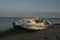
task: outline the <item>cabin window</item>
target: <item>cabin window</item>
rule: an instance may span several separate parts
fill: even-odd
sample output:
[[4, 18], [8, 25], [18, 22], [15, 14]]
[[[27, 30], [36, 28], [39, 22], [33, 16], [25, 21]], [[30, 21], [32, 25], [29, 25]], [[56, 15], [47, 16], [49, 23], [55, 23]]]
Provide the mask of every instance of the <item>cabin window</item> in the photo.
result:
[[35, 20], [36, 24], [37, 23], [41, 22], [39, 20]]
[[31, 21], [27, 21], [27, 23], [31, 23]]

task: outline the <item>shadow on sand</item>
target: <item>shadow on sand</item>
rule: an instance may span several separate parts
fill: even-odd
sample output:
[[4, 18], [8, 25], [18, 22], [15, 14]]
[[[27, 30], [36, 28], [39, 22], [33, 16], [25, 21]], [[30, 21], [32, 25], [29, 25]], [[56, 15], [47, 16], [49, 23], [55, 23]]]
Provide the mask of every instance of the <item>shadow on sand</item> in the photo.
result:
[[[13, 28], [8, 30], [7, 30], [4, 32], [0, 32], [0, 38], [3, 37], [10, 36], [18, 34], [30, 33], [33, 33], [37, 31], [38, 30], [33, 31], [35, 30], [30, 30], [20, 29], [22, 30]], [[59, 26], [60, 26], [60, 25], [57, 25], [58, 26], [55, 25], [49, 28], [50, 29], [44, 30], [42, 31], [43, 30], [39, 30], [39, 32], [43, 31], [42, 32], [46, 31], [44, 32], [53, 32], [53, 30], [54, 27], [56, 27], [54, 26], [58, 27], [54, 29], [56, 31], [55, 29], [56, 29], [59, 27], [60, 28]], [[46, 37], [45, 39], [47, 39]]]
[[32, 33], [37, 31], [35, 30], [36, 31], [32, 30], [25, 30], [21, 29], [20, 31], [20, 29], [16, 29], [12, 28], [12, 29], [7, 30], [4, 32], [0, 32], [0, 38], [3, 37], [14, 35], [19, 34], [28, 33]]

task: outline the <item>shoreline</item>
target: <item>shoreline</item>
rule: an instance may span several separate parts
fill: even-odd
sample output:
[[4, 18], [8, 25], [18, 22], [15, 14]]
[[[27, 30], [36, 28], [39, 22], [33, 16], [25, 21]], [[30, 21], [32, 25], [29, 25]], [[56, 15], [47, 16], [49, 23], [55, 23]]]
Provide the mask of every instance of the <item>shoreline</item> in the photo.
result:
[[[52, 38], [54, 40], [54, 39], [57, 39], [60, 40], [60, 36], [59, 36], [60, 34], [59, 33], [60, 33], [60, 24], [53, 24], [54, 25], [45, 30], [40, 30], [40, 31], [26, 32], [26, 31], [19, 30], [18, 32], [17, 30], [14, 29], [10, 29], [5, 32], [0, 32], [0, 38], [2, 40], [2, 39], [6, 39], [6, 40], [17, 40], [20, 39], [20, 40], [22, 39], [22, 40], [25, 40], [26, 39], [26, 40], [32, 40], [33, 38], [34, 40], [40, 40], [40, 38], [44, 38], [46, 40], [46, 39], [49, 39]], [[32, 38], [32, 37], [34, 37]], [[44, 36], [43, 35], [44, 35]], [[42, 36], [43, 36], [43, 37]], [[56, 37], [57, 36], [57, 37]], [[55, 37], [55, 38], [54, 37]], [[28, 39], [29, 38], [29, 39]], [[42, 39], [41, 40], [42, 40]]]

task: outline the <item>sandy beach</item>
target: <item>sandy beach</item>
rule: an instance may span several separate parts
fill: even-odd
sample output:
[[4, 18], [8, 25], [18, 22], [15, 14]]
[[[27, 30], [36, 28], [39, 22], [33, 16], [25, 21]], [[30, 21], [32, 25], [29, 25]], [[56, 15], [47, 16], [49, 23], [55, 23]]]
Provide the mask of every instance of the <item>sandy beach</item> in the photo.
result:
[[35, 31], [31, 32], [21, 31], [23, 30], [19, 31], [21, 30], [18, 31], [13, 29], [8, 30], [5, 32], [0, 32], [0, 40], [60, 40], [60, 23], [59, 25], [57, 24], [54, 25], [45, 30]]

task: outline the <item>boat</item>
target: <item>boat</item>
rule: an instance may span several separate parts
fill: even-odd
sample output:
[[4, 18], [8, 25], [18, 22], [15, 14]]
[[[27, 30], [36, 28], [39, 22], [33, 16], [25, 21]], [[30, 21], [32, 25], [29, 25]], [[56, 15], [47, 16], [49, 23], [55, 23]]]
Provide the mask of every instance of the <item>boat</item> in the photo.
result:
[[25, 18], [17, 18], [17, 20], [13, 22], [13, 25], [15, 29], [22, 29], [27, 30], [25, 29], [32, 30], [42, 30], [46, 29], [50, 26], [52, 26], [52, 23], [46, 19], [45, 18], [33, 17], [32, 18], [28, 17], [23, 17]]

